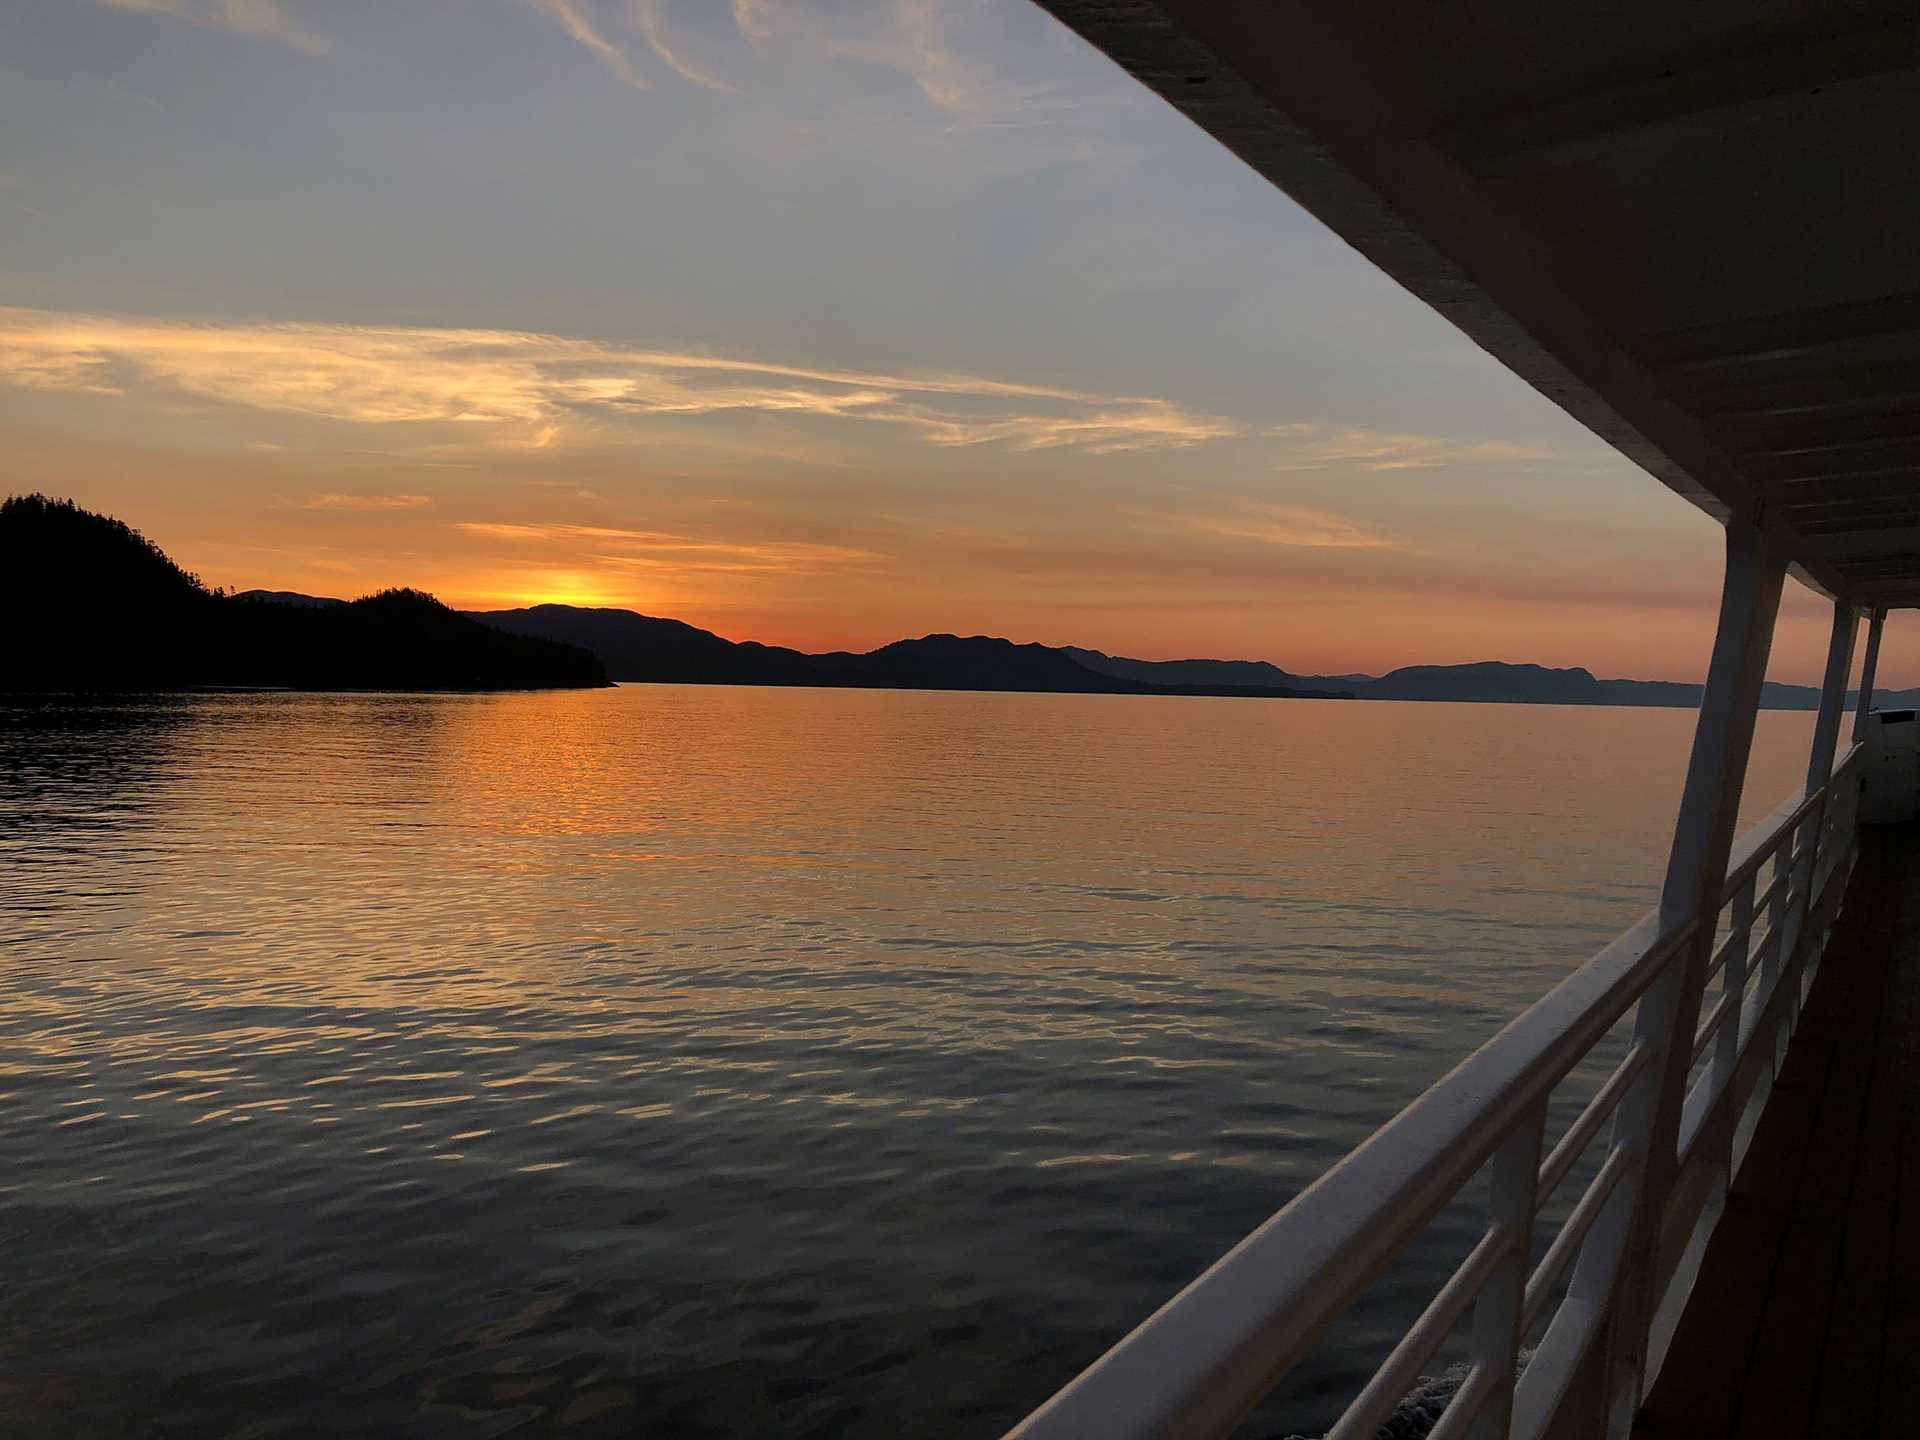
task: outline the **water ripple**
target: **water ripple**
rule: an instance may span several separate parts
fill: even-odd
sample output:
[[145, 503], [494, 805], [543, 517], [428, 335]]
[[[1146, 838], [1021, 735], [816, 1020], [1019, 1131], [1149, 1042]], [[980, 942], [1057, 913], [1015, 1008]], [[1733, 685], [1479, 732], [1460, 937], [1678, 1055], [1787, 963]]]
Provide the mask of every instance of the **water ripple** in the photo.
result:
[[[0, 1433], [104, 1436], [963, 1435], [996, 1434], [1625, 922], [1648, 900], [1687, 738], [1677, 713], [628, 687], [607, 693], [488, 697], [212, 695], [97, 704], [0, 704], [0, 1240], [10, 1257], [0, 1326]], [[1317, 1430], [1354, 1360], [1416, 1307], [1465, 1223], [1453, 1215], [1276, 1401], [1276, 1429]], [[1765, 716], [1756, 789], [1786, 790], [1804, 719]]]

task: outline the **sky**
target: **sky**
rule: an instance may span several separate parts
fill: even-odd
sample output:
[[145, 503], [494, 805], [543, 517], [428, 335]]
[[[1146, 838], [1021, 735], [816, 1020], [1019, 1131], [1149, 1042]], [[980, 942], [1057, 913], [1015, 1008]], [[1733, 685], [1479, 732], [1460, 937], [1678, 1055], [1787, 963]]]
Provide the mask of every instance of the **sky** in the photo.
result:
[[[556, 601], [629, 607], [772, 644], [859, 649], [927, 632], [987, 633], [1153, 658], [1250, 656], [1314, 674], [1493, 659], [1586, 666], [1600, 675], [1697, 680], [1705, 670], [1720, 574], [1720, 528], [1569, 419], [1097, 52], [1024, 0], [41, 0], [0, 8], [0, 424], [9, 491], [46, 491], [125, 518], [211, 584], [354, 595], [406, 583], [471, 609]], [[1790, 585], [1771, 673], [1817, 683], [1831, 612], [1820, 598]], [[1891, 621], [1882, 680], [1920, 682], [1920, 652]]]

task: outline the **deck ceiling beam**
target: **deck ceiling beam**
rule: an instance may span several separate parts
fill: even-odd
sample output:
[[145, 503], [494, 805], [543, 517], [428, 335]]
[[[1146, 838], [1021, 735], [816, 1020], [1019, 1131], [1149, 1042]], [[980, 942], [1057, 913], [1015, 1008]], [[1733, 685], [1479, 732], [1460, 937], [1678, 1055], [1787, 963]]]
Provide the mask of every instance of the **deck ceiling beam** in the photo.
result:
[[1836, 520], [1809, 519], [1798, 522], [1795, 529], [1807, 540], [1808, 550], [1830, 558], [1847, 553], [1870, 553], [1870, 548], [1850, 552], [1846, 547], [1835, 547], [1829, 543], [1842, 536], [1860, 536], [1864, 547], [1876, 536], [1886, 531], [1896, 531], [1920, 522], [1920, 497], [1902, 506], [1892, 507], [1863, 516], [1848, 515]]
[[1774, 488], [1799, 485], [1824, 487], [1831, 483], [1846, 480], [1920, 474], [1920, 440], [1889, 440], [1868, 443], [1847, 450], [1813, 454], [1753, 457], [1746, 463], [1750, 475]]
[[[1883, 580], [1920, 580], [1920, 548], [1909, 540], [1904, 551], [1890, 551], [1884, 555], [1859, 555], [1847, 558], [1847, 572], [1859, 586], [1871, 586]], [[1913, 526], [1907, 526], [1904, 534], [1911, 534]]]
[[1470, 172], [1485, 179], [1558, 167], [1616, 154], [1624, 147], [1722, 131], [1770, 112], [1788, 112], [1841, 99], [1846, 87], [1882, 83], [1920, 71], [1920, 50], [1913, 25], [1899, 25], [1773, 46], [1659, 74], [1568, 99], [1457, 123], [1435, 137]]
[[1888, 347], [1913, 345], [1920, 337], [1920, 294], [1901, 294], [1864, 301], [1801, 309], [1644, 336], [1632, 344], [1636, 354], [1652, 369], [1664, 375], [1750, 366], [1761, 363], [1816, 357], [1830, 361], [1856, 360], [1872, 365]]
[[1913, 404], [1884, 406], [1871, 412], [1822, 417], [1801, 415], [1791, 417], [1716, 423], [1712, 428], [1732, 452], [1744, 457], [1839, 453], [1892, 440], [1920, 438], [1920, 399]]
[[1890, 534], [1900, 534], [1920, 524], [1920, 507], [1874, 519], [1869, 528], [1834, 526], [1812, 529], [1806, 537], [1809, 550], [1831, 563], [1841, 574], [1858, 579], [1857, 567], [1849, 562], [1850, 557], [1869, 557], [1888, 553], [1895, 544], [1884, 537]]
[[1886, 508], [1920, 496], [1920, 466], [1897, 466], [1881, 469], [1824, 477], [1819, 480], [1769, 486], [1766, 492], [1771, 502], [1799, 522], [1798, 517], [1818, 512], [1833, 516], [1844, 513], [1873, 514], [1875, 507]]
[[1707, 384], [1679, 393], [1685, 402], [1708, 420], [1724, 426], [1751, 422], [1842, 417], [1859, 414], [1902, 413], [1920, 405], [1920, 366], [1877, 366], [1836, 376], [1800, 377], [1792, 379]]
[[1870, 608], [1889, 609], [1901, 609], [1920, 608], [1920, 580], [1910, 582], [1859, 586], [1859, 603]]

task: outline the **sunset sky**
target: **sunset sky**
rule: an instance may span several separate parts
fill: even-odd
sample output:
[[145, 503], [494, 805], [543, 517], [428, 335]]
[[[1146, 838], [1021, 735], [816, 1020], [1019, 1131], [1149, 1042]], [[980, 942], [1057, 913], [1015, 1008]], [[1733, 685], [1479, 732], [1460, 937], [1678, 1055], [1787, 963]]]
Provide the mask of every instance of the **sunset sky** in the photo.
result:
[[[211, 583], [348, 595], [406, 582], [471, 608], [557, 601], [627, 606], [770, 643], [860, 648], [927, 631], [983, 632], [1150, 657], [1249, 656], [1316, 673], [1495, 658], [1587, 666], [1600, 674], [1696, 680], [1704, 670], [1719, 574], [1719, 528], [1560, 413], [1109, 62], [1022, 0], [37, 0], [0, 9], [0, 420], [9, 490], [44, 490], [126, 518]], [[1825, 603], [1791, 585], [1773, 675], [1817, 682], [1827, 625]], [[1895, 619], [1883, 680], [1920, 681], [1920, 651]]]

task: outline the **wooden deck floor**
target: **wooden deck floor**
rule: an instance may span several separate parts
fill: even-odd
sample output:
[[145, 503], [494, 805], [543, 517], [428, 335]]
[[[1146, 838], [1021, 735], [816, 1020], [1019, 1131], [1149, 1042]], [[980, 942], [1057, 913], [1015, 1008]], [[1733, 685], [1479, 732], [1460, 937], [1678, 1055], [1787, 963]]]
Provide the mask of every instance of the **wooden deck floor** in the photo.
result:
[[1920, 824], [1864, 830], [1861, 858], [1797, 1033], [1707, 1254], [1668, 1360], [1635, 1428], [1636, 1440], [1876, 1436], [1908, 1433], [1911, 1383], [1920, 1372], [1920, 1061]]

